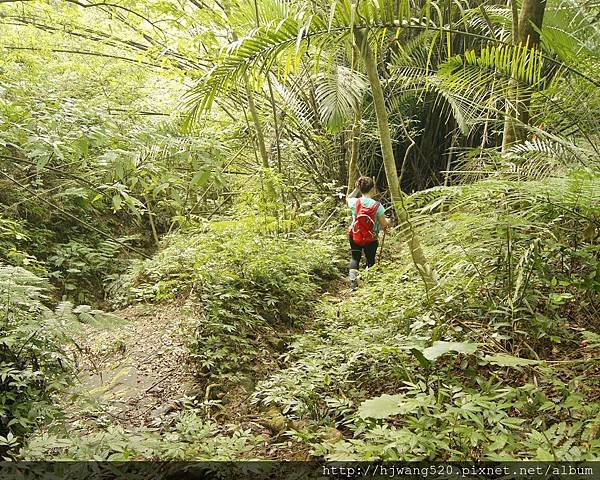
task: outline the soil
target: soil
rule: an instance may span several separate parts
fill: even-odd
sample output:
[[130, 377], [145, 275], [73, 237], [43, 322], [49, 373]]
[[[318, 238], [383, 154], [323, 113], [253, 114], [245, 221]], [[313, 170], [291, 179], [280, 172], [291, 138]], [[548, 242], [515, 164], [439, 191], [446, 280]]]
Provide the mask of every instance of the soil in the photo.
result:
[[[80, 382], [71, 393], [75, 399], [92, 404], [100, 411], [112, 417], [111, 421], [125, 428], [159, 426], [167, 413], [183, 408], [187, 393], [195, 389], [196, 381], [186, 366], [187, 350], [184, 340], [193, 327], [183, 305], [137, 305], [112, 313], [122, 320], [109, 325], [84, 325], [76, 338], [77, 346], [74, 352], [79, 369], [78, 378]], [[76, 407], [72, 416], [81, 418], [81, 412]], [[87, 411], [94, 417], [93, 408]], [[93, 430], [93, 422], [87, 427]]]

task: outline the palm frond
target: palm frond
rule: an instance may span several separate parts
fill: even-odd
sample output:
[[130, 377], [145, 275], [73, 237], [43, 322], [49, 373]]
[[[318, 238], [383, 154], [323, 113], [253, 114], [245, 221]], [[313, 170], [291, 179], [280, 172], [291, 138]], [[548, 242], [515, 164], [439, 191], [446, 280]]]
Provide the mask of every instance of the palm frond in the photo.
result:
[[280, 81], [276, 78], [273, 79], [273, 87], [283, 101], [282, 107], [293, 120], [307, 128], [317, 128], [318, 114], [317, 106], [313, 104], [308, 96], [313, 89], [313, 87], [308, 79], [308, 74], [302, 74], [288, 78], [288, 81]]
[[345, 66], [334, 64], [328, 72], [319, 73], [316, 77], [315, 84], [316, 84], [315, 95], [320, 108], [319, 109], [322, 124], [326, 125], [330, 131], [337, 132], [341, 130], [357, 108], [359, 108], [362, 98], [366, 89], [367, 83], [361, 74]]
[[[504, 78], [518, 80], [522, 85], [533, 86], [543, 89], [543, 83], [546, 79], [544, 70], [544, 59], [541, 52], [519, 45], [484, 46], [479, 52], [472, 50], [467, 51], [462, 55], [455, 55], [439, 67], [439, 75], [448, 77], [459, 72], [460, 70], [479, 73], [477, 83], [480, 84], [484, 81], [488, 82], [492, 79]], [[473, 77], [469, 76], [467, 81], [473, 81]]]
[[251, 71], [258, 77], [263, 76], [265, 72], [274, 71], [283, 78], [298, 68], [304, 55], [310, 56], [314, 65], [318, 66], [323, 49], [335, 47], [350, 37], [353, 28], [366, 28], [383, 38], [386, 32], [401, 29], [429, 30], [443, 27], [442, 11], [435, 2], [428, 0], [416, 12], [409, 0], [397, 2], [388, 1], [378, 2], [374, 0], [357, 3], [347, 0], [343, 0], [332, 5], [329, 18], [323, 16], [323, 12], [318, 9], [299, 12], [292, 17], [287, 17], [278, 22], [272, 22], [253, 29], [245, 36], [225, 49], [217, 64], [185, 98], [185, 107], [190, 112], [190, 116], [193, 120], [201, 113], [210, 109], [215, 97], [223, 93], [244, 75]]

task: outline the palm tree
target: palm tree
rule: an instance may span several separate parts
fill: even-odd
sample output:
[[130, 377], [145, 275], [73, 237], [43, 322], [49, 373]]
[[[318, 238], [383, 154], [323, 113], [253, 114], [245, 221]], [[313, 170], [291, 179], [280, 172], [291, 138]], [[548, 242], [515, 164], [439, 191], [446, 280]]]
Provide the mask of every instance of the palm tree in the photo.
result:
[[[522, 4], [520, 13], [517, 17], [517, 9], [515, 0], [511, 0], [512, 12], [512, 16], [513, 44], [524, 46], [534, 49], [538, 47], [543, 20], [546, 7], [546, 0], [524, 0]], [[505, 122], [502, 148], [504, 152], [509, 146], [517, 141], [525, 139], [525, 133], [523, 128], [519, 128], [510, 115], [507, 115]], [[529, 123], [529, 110], [530, 96], [525, 94], [524, 98], [519, 99], [517, 95], [513, 95], [512, 102], [515, 106], [515, 115], [521, 125], [525, 125]]]
[[[231, 47], [222, 62], [190, 93], [190, 104], [194, 115], [210, 108], [215, 96], [225, 91], [232, 83], [238, 81], [249, 70], [270, 72], [278, 60], [279, 73], [284, 77], [300, 64], [303, 55], [308, 53], [310, 47], [315, 48], [319, 58], [324, 49], [343, 44], [355, 38], [354, 44], [360, 53], [365, 65], [374, 101], [386, 176], [392, 202], [404, 233], [406, 233], [414, 262], [428, 289], [436, 285], [435, 275], [424, 256], [415, 231], [411, 226], [407, 211], [402, 206], [402, 201], [384, 97], [374, 54], [370, 42], [375, 41], [378, 34], [390, 28], [410, 27], [427, 28], [425, 23], [412, 21], [411, 1], [403, 1], [398, 4], [387, 2], [377, 6], [374, 1], [359, 3], [347, 0], [334, 5], [328, 16], [326, 11], [317, 7], [310, 11], [299, 9], [294, 17], [289, 17], [256, 29], [249, 35]], [[430, 9], [432, 2], [426, 1], [423, 10], [431, 19]], [[376, 35], [368, 36], [372, 27]], [[312, 60], [317, 67], [320, 62]]]
[[[313, 2], [310, 7], [299, 6], [284, 18], [272, 18], [229, 47], [219, 64], [190, 92], [189, 103], [194, 114], [208, 110], [216, 96], [223, 95], [248, 72], [258, 75], [272, 71], [281, 79], [289, 78], [308, 58], [312, 66], [319, 69], [323, 58], [331, 58], [330, 51], [352, 45], [364, 66], [371, 90], [385, 172], [392, 203], [409, 244], [414, 262], [428, 289], [437, 284], [434, 272], [422, 252], [417, 235], [403, 202], [390, 128], [389, 104], [383, 91], [398, 83], [398, 76], [379, 68], [378, 57], [384, 44], [400, 40], [412, 31], [428, 41], [426, 63], [419, 74], [423, 89], [433, 92], [445, 102], [463, 132], [493, 120], [506, 118], [501, 106], [512, 94], [516, 82], [532, 91], [544, 88], [561, 63], [523, 45], [512, 45], [507, 42], [511, 21], [510, 10], [491, 2], [471, 8], [462, 1], [460, 11], [455, 10], [457, 2], [424, 0], [415, 7], [415, 3], [408, 0], [383, 2], [342, 0], [328, 9], [326, 5]], [[410, 142], [402, 166], [415, 143], [400, 116], [401, 130]], [[449, 52], [439, 56], [438, 65], [433, 64], [432, 52]], [[457, 37], [462, 47], [457, 55], [453, 52]], [[523, 14], [524, 22], [531, 18]]]

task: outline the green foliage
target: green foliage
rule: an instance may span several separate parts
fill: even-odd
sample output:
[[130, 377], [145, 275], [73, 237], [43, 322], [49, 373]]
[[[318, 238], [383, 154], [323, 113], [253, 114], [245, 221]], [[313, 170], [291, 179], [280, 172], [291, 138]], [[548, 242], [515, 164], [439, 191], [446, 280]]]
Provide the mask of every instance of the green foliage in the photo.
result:
[[[5, 262], [29, 268], [34, 264], [37, 272], [48, 276], [66, 299], [99, 303], [102, 299], [105, 279], [123, 268], [121, 261], [128, 250], [119, 240], [138, 249], [155, 242], [155, 237], [169, 230], [179, 219], [200, 212], [216, 203], [214, 192], [224, 189], [222, 165], [231, 151], [220, 142], [237, 128], [236, 124], [214, 127], [215, 135], [182, 135], [178, 118], [172, 116], [182, 91], [181, 77], [166, 64], [160, 72], [134, 59], [140, 52], [124, 54], [114, 47], [147, 49], [131, 39], [98, 43], [99, 38], [125, 35], [122, 23], [96, 9], [82, 10], [68, 3], [51, 6], [41, 3], [37, 5], [24, 5], [24, 11], [16, 11], [14, 3], [0, 6], [0, 20], [11, 47], [0, 56], [0, 183], [0, 202], [6, 207], [0, 221], [0, 254]], [[85, 57], [52, 51], [57, 48], [73, 52], [91, 52]], [[214, 191], [205, 202], [208, 186]], [[139, 17], [129, 25], [139, 25]]]
[[22, 249], [24, 244], [30, 239], [25, 230], [24, 222], [20, 222], [0, 217], [0, 259], [4, 262], [15, 266], [19, 266], [41, 274], [45, 272], [44, 266], [33, 256]]
[[195, 312], [197, 324], [195, 336], [191, 341], [190, 353], [199, 371], [213, 375], [234, 378], [242, 374], [269, 351], [273, 342], [278, 343], [281, 330], [301, 325], [309, 318], [314, 306], [314, 297], [322, 286], [337, 275], [336, 265], [338, 258], [334, 247], [320, 239], [271, 237], [262, 234], [262, 218], [249, 217], [235, 222], [214, 222], [205, 227], [179, 233], [166, 238], [163, 250], [152, 259], [138, 265], [129, 273], [124, 283], [115, 285], [115, 291], [127, 295], [127, 300], [150, 300], [159, 301], [183, 297], [197, 305]]
[[[597, 365], [594, 314], [598, 293], [595, 282], [598, 259], [596, 226], [598, 176], [577, 170], [566, 178], [535, 182], [487, 181], [459, 187], [439, 188], [413, 194], [406, 203], [415, 214], [413, 226], [423, 233], [426, 252], [440, 275], [440, 290], [432, 302], [420, 288], [407, 253], [400, 253], [392, 235], [386, 244], [391, 262], [363, 274], [362, 287], [351, 297], [322, 304], [318, 323], [291, 343], [286, 368], [259, 383], [253, 398], [256, 403], [279, 406], [288, 417], [306, 420], [313, 435], [290, 433], [295, 440], [309, 444], [314, 455], [334, 459], [373, 460], [460, 459], [594, 459], [599, 455], [597, 384]], [[345, 439], [330, 441], [318, 433], [325, 425], [343, 429]]]
[[322, 123], [328, 127], [331, 131], [339, 131], [353, 114], [359, 108], [360, 102], [366, 88], [366, 81], [356, 72], [349, 68], [338, 65], [333, 65], [331, 71], [317, 75], [317, 85], [315, 89], [315, 96], [320, 105], [320, 115]]
[[[600, 408], [598, 404], [587, 406], [574, 394], [568, 398], [547, 397], [539, 387], [532, 384], [525, 384], [518, 388], [482, 385], [475, 389], [445, 382], [436, 382], [428, 387], [425, 383], [407, 384], [402, 395], [382, 397], [364, 402], [359, 411], [364, 419], [357, 419], [355, 431], [360, 437], [354, 440], [320, 445], [315, 453], [324, 454], [331, 459], [373, 460], [378, 459], [392, 460], [437, 459], [460, 460], [476, 458], [499, 461], [517, 458], [542, 461], [551, 460], [576, 460], [597, 458], [600, 441], [596, 439], [598, 424], [596, 416]], [[396, 421], [388, 423], [378, 419], [396, 415]], [[513, 416], [515, 411], [520, 412], [520, 417]], [[530, 421], [522, 417], [532, 415]], [[551, 414], [540, 414], [540, 409]]]
[[364, 401], [358, 409], [358, 413], [361, 418], [368, 418], [383, 419], [395, 415], [412, 412], [416, 407], [416, 405], [404, 402], [403, 404], [404, 397], [400, 395], [393, 395], [384, 394], [379, 397]]
[[[224, 3], [163, 1], [100, 5], [35, 1], [0, 3], [0, 22], [6, 41], [0, 59], [0, 253], [0, 295], [5, 318], [2, 340], [1, 451], [14, 455], [26, 432], [49, 415], [44, 401], [63, 386], [60, 322], [110, 323], [117, 320], [94, 307], [61, 302], [53, 312], [45, 277], [58, 286], [57, 297], [97, 304], [110, 280], [115, 303], [185, 301], [197, 327], [188, 345], [205, 393], [204, 406], [224, 406], [209, 394], [251, 375], [262, 379], [252, 397], [254, 405], [277, 406], [295, 424], [288, 437], [309, 445], [314, 455], [335, 459], [577, 459], [598, 457], [598, 296], [600, 289], [598, 138], [598, 7], [568, 1], [548, 2], [539, 50], [511, 44], [511, 9], [498, 2], [373, 1]], [[435, 292], [424, 292], [400, 244], [407, 232], [389, 236], [385, 262], [362, 275], [360, 292], [346, 298], [320, 296], [323, 285], [338, 275], [338, 247], [344, 238], [320, 238], [314, 234], [342, 224], [334, 196], [344, 190], [353, 134], [360, 129], [360, 173], [380, 175], [380, 138], [360, 59], [351, 50], [357, 27], [374, 50], [385, 94], [396, 157], [405, 190], [436, 184], [455, 185], [421, 191], [404, 199], [416, 231], [441, 280]], [[227, 459], [245, 456], [258, 439], [242, 428], [232, 434], [195, 415], [185, 414], [171, 432], [125, 431], [116, 428], [76, 439], [64, 434], [42, 435], [21, 452], [26, 459], [46, 458], [56, 452], [68, 459]], [[524, 129], [535, 135], [499, 153], [501, 124], [520, 104], [529, 111]], [[159, 253], [119, 275], [128, 260], [124, 244]], [[257, 167], [253, 127], [266, 138], [269, 168]], [[176, 105], [192, 83], [186, 102], [197, 124], [183, 126]], [[248, 89], [254, 93], [258, 120], [254, 126], [248, 116]], [[279, 357], [293, 331], [306, 327]], [[212, 105], [220, 109], [212, 116], [203, 115]]]
[[35, 426], [49, 420], [56, 412], [50, 407], [50, 395], [65, 388], [67, 381], [65, 374], [69, 366], [69, 362], [62, 349], [65, 340], [64, 327], [64, 318], [59, 312], [55, 313], [44, 305], [49, 287], [46, 280], [36, 276], [24, 269], [0, 264], [0, 307], [2, 318], [0, 324], [0, 383], [2, 387], [0, 395], [0, 417], [2, 421], [0, 428], [0, 453], [5, 456], [13, 454], [18, 446], [22, 444], [22, 436]]
[[[516, 378], [506, 370], [508, 355], [489, 356], [484, 352], [498, 347], [489, 339], [481, 319], [477, 325], [470, 318], [468, 330], [457, 324], [452, 310], [445, 318], [444, 337], [464, 340], [460, 342], [433, 342], [448, 353], [437, 358], [434, 368], [422, 364], [410, 354], [412, 350], [423, 351], [431, 342], [435, 319], [423, 304], [423, 294], [412, 285], [418, 280], [387, 267], [369, 278], [356, 295], [341, 302], [324, 305], [322, 320], [311, 330], [299, 336], [291, 346], [286, 368], [258, 384], [254, 397], [256, 402], [279, 405], [288, 417], [309, 421], [308, 431], [319, 432], [324, 424], [342, 429], [345, 439], [328, 441], [318, 434], [301, 436], [290, 431], [292, 438], [311, 446], [313, 454], [335, 460], [494, 459], [592, 459], [597, 457], [600, 446], [597, 417], [600, 406], [593, 398], [595, 380], [579, 374], [589, 365], [586, 352], [580, 362], [555, 363], [551, 368], [538, 361], [514, 361], [510, 366], [537, 366], [535, 384], [530, 382], [531, 372], [521, 370], [523, 381]], [[474, 351], [475, 340], [482, 345], [483, 351]], [[450, 352], [455, 346], [463, 353]]]
[[[415, 221], [435, 221], [428, 225], [429, 237], [445, 245], [445, 251], [440, 254], [437, 267], [450, 300], [439, 305], [441, 309], [459, 311], [478, 321], [484, 319], [491, 328], [492, 337], [504, 343], [518, 356], [530, 356], [533, 347], [539, 356], [552, 349], [555, 344], [573, 342], [573, 334], [565, 328], [566, 323], [592, 316], [598, 291], [596, 281], [598, 265], [595, 223], [600, 212], [590, 199], [596, 198], [598, 186], [597, 176], [577, 170], [567, 178], [533, 182], [487, 181], [467, 186], [416, 194], [409, 201], [423, 212], [436, 211]], [[464, 282], [463, 293], [457, 295], [454, 289]], [[421, 200], [428, 197], [428, 206], [422, 207]]]
[[[411, 332], [410, 326], [411, 320], [425, 314], [426, 310], [416, 277], [398, 270], [380, 270], [376, 268], [360, 288], [361, 295], [353, 296], [342, 302], [328, 302], [319, 306], [318, 320], [312, 329], [296, 336], [286, 356], [287, 367], [258, 384], [254, 397], [256, 403], [280, 406], [286, 414], [300, 418], [306, 417], [329, 423], [337, 421], [344, 422], [342, 413], [358, 399], [363, 398], [369, 389], [384, 389], [410, 379], [410, 373], [407, 368], [413, 361], [409, 351], [413, 347], [424, 348], [427, 337], [416, 331]], [[404, 298], [402, 306], [398, 306], [397, 298]]]
[[21, 459], [30, 461], [55, 460], [87, 460], [92, 459], [110, 461], [162, 460], [206, 460], [223, 461], [236, 460], [247, 455], [250, 450], [258, 445], [262, 439], [249, 431], [237, 428], [227, 429], [213, 422], [205, 420], [193, 413], [182, 413], [177, 416], [174, 426], [170, 432], [161, 434], [159, 430], [151, 429], [126, 430], [117, 426], [108, 426], [105, 430], [77, 437], [68, 436], [60, 433], [42, 433], [32, 437], [19, 453]]
[[[94, 290], [103, 288], [102, 276], [109, 277], [124, 268], [123, 262], [118, 259], [121, 245], [111, 240], [100, 241], [97, 245], [90, 246], [89, 241], [84, 244], [74, 239], [65, 244], [56, 244], [53, 255], [46, 259], [47, 268], [51, 269], [47, 276], [60, 288], [63, 298], [72, 299], [78, 302], [84, 302], [90, 298], [94, 298]], [[121, 238], [117, 241], [126, 242], [132, 238]]]
[[470, 354], [475, 352], [477, 348], [477, 344], [462, 342], [453, 342], [435, 341], [431, 346], [424, 349], [422, 353], [427, 360], [432, 361], [445, 354], [451, 352]]

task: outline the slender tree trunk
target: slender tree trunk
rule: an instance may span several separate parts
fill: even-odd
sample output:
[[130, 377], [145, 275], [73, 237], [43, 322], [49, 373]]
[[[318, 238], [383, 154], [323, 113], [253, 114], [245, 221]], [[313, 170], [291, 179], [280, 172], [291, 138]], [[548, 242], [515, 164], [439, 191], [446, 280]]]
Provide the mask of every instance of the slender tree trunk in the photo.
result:
[[249, 80], [246, 74], [244, 72], [243, 80], [246, 91], [248, 103], [248, 107], [254, 124], [257, 144], [259, 150], [262, 166], [265, 171], [265, 185], [269, 199], [272, 200], [276, 198], [275, 189], [272, 180], [269, 175], [269, 157], [266, 147], [262, 125], [254, 100], [254, 94], [250, 86]]
[[[267, 176], [265, 183], [268, 196], [271, 200], [275, 198], [275, 189], [272, 181], [269, 177], [269, 158], [264, 137], [262, 125], [254, 100], [254, 93], [250, 85], [250, 81], [246, 72], [244, 72], [242, 78], [247, 97], [248, 105], [255, 129], [256, 140], [259, 151], [262, 166]], [[238, 39], [236, 32], [232, 30], [231, 34], [234, 41]], [[224, 12], [229, 18], [229, 10], [225, 8]]]
[[[347, 181], [347, 195], [353, 191], [355, 183], [359, 176], [358, 160], [360, 141], [362, 111], [359, 105], [354, 114], [353, 122], [351, 131], [350, 146], [350, 154], [348, 162]], [[352, 50], [352, 69], [356, 69], [360, 52], [358, 47], [354, 46]]]
[[248, 77], [244, 72], [243, 78], [244, 86], [246, 91], [249, 110], [255, 127], [255, 133], [258, 147], [263, 168], [268, 169], [269, 167], [268, 154], [265, 143], [262, 125], [254, 100], [254, 94], [250, 86]]
[[351, 130], [350, 147], [350, 154], [348, 164], [348, 183], [347, 194], [351, 193], [354, 189], [354, 186], [359, 176], [358, 161], [361, 127], [360, 123], [361, 119], [361, 112], [358, 108], [354, 116], [353, 126]]
[[[516, 45], [525, 45], [529, 48], [537, 48], [539, 44], [540, 38], [539, 32], [535, 29], [541, 29], [545, 12], [546, 4], [546, 0], [523, 0], [520, 12], [517, 19], [515, 0], [511, 0], [513, 15], [513, 43]], [[529, 93], [524, 92], [519, 99], [518, 84], [517, 80], [511, 80], [511, 86], [513, 90], [511, 101], [514, 102], [514, 108], [507, 107], [507, 115], [505, 119], [502, 149], [503, 153], [512, 144], [526, 139], [526, 130], [521, 126], [529, 122], [530, 116], [529, 108], [531, 99]]]
[[355, 29], [355, 36], [359, 50], [362, 54], [372, 92], [377, 121], [383, 160], [388, 186], [394, 207], [401, 201], [401, 194], [393, 150], [387, 110], [385, 104], [384, 94], [379, 77], [376, 63], [371, 49], [367, 41], [366, 36], [361, 30]]
[[156, 246], [159, 246], [159, 239], [156, 227], [153, 216], [154, 215], [151, 209], [150, 201], [147, 195], [146, 194], [144, 195], [146, 202], [146, 206], [150, 224], [154, 241]]
[[275, 199], [275, 190], [269, 171], [270, 166], [268, 153], [266, 147], [262, 125], [254, 100], [254, 94], [250, 86], [250, 83], [246, 73], [243, 74], [243, 81], [247, 96], [248, 106], [255, 129], [256, 140], [259, 151], [262, 166], [265, 171], [265, 186], [268, 198], [271, 200]]
[[362, 54], [372, 92], [377, 121], [385, 172], [394, 210], [398, 217], [402, 232], [406, 235], [412, 259], [428, 290], [436, 286], [437, 282], [436, 276], [425, 256], [404, 204], [403, 197], [400, 187], [394, 156], [387, 111], [382, 87], [377, 69], [377, 65], [365, 34], [356, 28], [354, 32], [357, 45]]
[[[519, 17], [519, 43], [526, 45], [530, 48], [538, 49], [540, 40], [540, 34], [538, 30], [542, 27], [546, 6], [546, 0], [524, 0]], [[530, 94], [523, 98], [522, 107], [519, 112], [519, 120], [524, 124], [529, 123], [529, 118]]]
[[537, 30], [541, 29], [545, 12], [546, 4], [546, 0], [524, 0], [522, 6], [519, 17], [518, 28], [518, 41], [521, 43], [526, 43], [531, 47], [536, 47], [539, 45], [540, 35]]
[[[261, 154], [263, 166], [266, 170], [266, 186], [268, 195], [270, 201], [274, 201], [276, 197], [275, 187], [271, 177], [270, 177], [268, 157], [262, 129], [260, 124], [260, 120], [254, 103], [254, 99], [252, 93], [249, 89], [249, 83], [245, 75], [246, 88], [249, 95], [249, 107], [258, 133], [260, 130]], [[281, 159], [281, 154], [279, 132], [275, 102], [269, 70], [266, 74], [270, 101], [272, 110], [275, 134], [275, 141], [277, 156], [278, 171], [280, 175], [282, 170]], [[254, 0], [256, 27], [260, 27], [260, 18], [257, 0]], [[285, 199], [282, 188], [281, 195], [282, 204], [285, 209]], [[279, 222], [279, 216], [275, 208], [273, 211]]]

